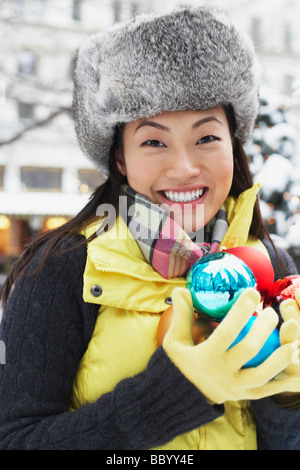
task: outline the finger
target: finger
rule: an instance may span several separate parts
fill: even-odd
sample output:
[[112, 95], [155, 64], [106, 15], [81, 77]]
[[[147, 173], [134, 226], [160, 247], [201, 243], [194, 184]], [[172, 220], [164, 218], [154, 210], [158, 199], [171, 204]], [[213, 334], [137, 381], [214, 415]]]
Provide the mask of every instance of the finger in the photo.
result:
[[215, 330], [208, 340], [213, 340], [220, 345], [222, 345], [222, 349], [226, 351], [237, 337], [256, 309], [260, 301], [260, 294], [254, 289], [250, 288], [244, 290], [226, 316]]
[[300, 288], [298, 288], [295, 292], [295, 299], [297, 302], [299, 307], [300, 305]]
[[[292, 319], [287, 321], [283, 323], [280, 329], [280, 340], [281, 344], [285, 344], [289, 343], [296, 342], [300, 343], [299, 339], [300, 335], [300, 326], [297, 321]], [[299, 357], [295, 351], [293, 358], [292, 364], [286, 368], [285, 372], [287, 376], [293, 376], [299, 375], [299, 371], [300, 367], [299, 362]]]
[[278, 316], [272, 308], [266, 308], [257, 317], [253, 317], [253, 322], [249, 331], [241, 341], [228, 350], [227, 354], [232, 363], [234, 362], [238, 371], [241, 368], [249, 361], [255, 357], [261, 350], [278, 323]]
[[243, 369], [240, 371], [239, 376], [240, 383], [247, 389], [263, 386], [273, 379], [286, 369], [292, 363], [295, 358], [299, 356], [298, 342], [284, 344], [277, 349], [261, 364], [255, 368]]
[[182, 288], [175, 288], [172, 294], [173, 308], [173, 315], [170, 327], [165, 337], [164, 341], [168, 341], [172, 340], [184, 344], [194, 344], [192, 338], [193, 307], [191, 295], [188, 289]]
[[287, 392], [300, 393], [300, 378], [290, 378], [283, 375], [283, 378], [277, 379], [277, 378], [262, 386], [258, 388], [254, 388], [247, 391], [247, 399], [259, 399]]
[[289, 299], [284, 301], [280, 304], [280, 311], [282, 316], [285, 321], [293, 319], [299, 323], [300, 325], [300, 311], [297, 302], [293, 299]]
[[299, 323], [295, 320], [294, 319], [290, 319], [290, 320], [285, 321], [282, 325], [280, 329], [280, 341], [282, 345], [291, 342], [293, 342], [299, 339], [300, 333], [300, 327]]

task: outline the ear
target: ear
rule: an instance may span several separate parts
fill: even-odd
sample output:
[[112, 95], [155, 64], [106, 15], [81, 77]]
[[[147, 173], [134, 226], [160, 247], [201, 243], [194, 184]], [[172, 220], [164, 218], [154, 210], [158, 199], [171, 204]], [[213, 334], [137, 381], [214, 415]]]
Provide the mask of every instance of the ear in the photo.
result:
[[122, 153], [120, 149], [116, 149], [118, 150], [115, 150], [115, 160], [118, 168], [122, 175], [126, 176], [126, 168], [124, 159]]

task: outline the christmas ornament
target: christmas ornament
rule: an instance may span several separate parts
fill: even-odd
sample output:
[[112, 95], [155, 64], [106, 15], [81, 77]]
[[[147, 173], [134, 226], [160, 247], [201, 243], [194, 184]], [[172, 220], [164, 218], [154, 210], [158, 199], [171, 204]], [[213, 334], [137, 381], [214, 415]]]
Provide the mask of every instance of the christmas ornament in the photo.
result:
[[239, 246], [224, 251], [230, 253], [236, 256], [244, 261], [249, 267], [254, 275], [256, 279], [257, 289], [263, 296], [267, 290], [271, 287], [274, 282], [274, 270], [272, 264], [268, 258], [259, 250], [252, 247], [244, 246]]
[[228, 312], [244, 289], [256, 286], [256, 280], [250, 268], [240, 259], [230, 253], [222, 252], [210, 254], [200, 259], [193, 265], [188, 274], [186, 282], [186, 286], [190, 291], [192, 296], [193, 304], [196, 310], [208, 317], [213, 321], [220, 322]]
[[[276, 349], [280, 347], [280, 341], [279, 332], [276, 328], [271, 334], [257, 355], [247, 362], [243, 367], [244, 368], [256, 367], [266, 360]], [[253, 315], [249, 320], [236, 339], [232, 344], [229, 349], [239, 343], [247, 334], [256, 320], [258, 315]]]
[[[274, 273], [273, 268], [267, 257], [254, 248], [248, 247], [237, 247], [237, 248], [210, 254], [198, 260], [189, 271], [186, 282], [186, 287], [190, 290], [195, 311], [192, 329], [192, 337], [195, 344], [202, 342], [207, 338], [224, 318], [244, 289], [249, 288], [256, 288], [262, 293], [271, 292], [274, 285]], [[263, 362], [280, 346], [279, 332], [276, 328], [271, 334], [257, 355], [245, 364], [243, 368], [255, 367]], [[164, 336], [170, 325], [174, 309], [170, 306], [161, 317], [158, 327], [158, 344], [162, 344]], [[259, 313], [255, 313], [250, 319], [232, 344], [230, 348], [240, 342], [247, 334], [256, 320]], [[300, 286], [300, 275], [298, 279]]]
[[300, 275], [290, 275], [276, 281], [268, 290], [264, 298], [264, 307], [270, 306], [275, 310], [279, 318], [279, 325], [281, 325], [283, 321], [282, 317], [280, 313], [280, 305], [282, 301], [289, 299], [295, 299], [295, 292], [300, 286]]
[[[195, 344], [198, 344], [206, 340], [217, 326], [219, 324], [212, 321], [205, 317], [201, 316], [196, 312], [194, 312], [193, 322], [192, 327], [192, 338]], [[157, 333], [157, 338], [158, 346], [162, 344], [164, 337], [170, 326], [173, 314], [173, 308], [171, 305], [161, 316], [158, 326]]]

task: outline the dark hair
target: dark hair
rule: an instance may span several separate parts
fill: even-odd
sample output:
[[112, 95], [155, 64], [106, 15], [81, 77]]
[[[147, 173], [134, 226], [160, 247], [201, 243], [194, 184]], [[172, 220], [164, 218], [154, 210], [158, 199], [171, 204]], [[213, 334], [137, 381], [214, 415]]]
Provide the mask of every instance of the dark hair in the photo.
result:
[[[96, 213], [99, 205], [105, 203], [110, 204], [115, 208], [117, 213], [119, 208], [119, 195], [120, 187], [126, 180], [119, 170], [116, 163], [115, 156], [116, 149], [122, 149], [123, 135], [124, 126], [120, 125], [116, 130], [109, 161], [109, 178], [100, 186], [96, 189], [87, 205], [72, 219], [57, 229], [46, 232], [42, 234], [27, 247], [13, 266], [6, 280], [1, 293], [1, 299], [4, 307], [5, 306], [11, 289], [39, 248], [45, 244], [45, 249], [39, 264], [37, 271], [41, 268], [46, 259], [54, 254], [60, 254], [59, 245], [69, 236], [81, 233], [79, 232], [97, 219]], [[234, 170], [232, 186], [230, 192], [231, 195], [237, 197], [244, 191], [252, 187], [253, 181], [249, 166], [249, 160], [239, 140], [234, 137], [235, 123], [234, 113], [232, 109], [229, 105], [225, 110], [230, 129], [233, 146], [234, 164]], [[253, 236], [261, 239], [266, 238], [270, 240], [269, 235], [263, 223], [258, 201], [256, 200], [250, 232]], [[84, 239], [77, 245], [70, 248], [71, 250], [89, 242], [95, 238], [99, 234], [99, 226], [96, 231], [88, 240]], [[109, 221], [105, 218], [106, 225], [101, 227], [100, 231], [105, 230], [106, 226]]]
[[[253, 186], [253, 178], [250, 169], [250, 160], [244, 149], [244, 148], [239, 139], [235, 137], [236, 122], [232, 107], [230, 105], [224, 107], [229, 126], [233, 148], [234, 165], [233, 178], [230, 194], [231, 195], [237, 198], [241, 193]], [[263, 222], [258, 199], [257, 197], [255, 204], [252, 221], [250, 228], [250, 234], [257, 238], [262, 239], [266, 238], [273, 244], [270, 238], [269, 233]]]

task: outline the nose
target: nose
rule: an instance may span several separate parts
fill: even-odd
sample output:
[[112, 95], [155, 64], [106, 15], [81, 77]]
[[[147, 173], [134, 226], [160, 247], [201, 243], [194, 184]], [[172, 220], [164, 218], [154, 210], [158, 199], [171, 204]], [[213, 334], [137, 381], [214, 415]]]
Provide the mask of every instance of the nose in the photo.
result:
[[201, 173], [201, 169], [199, 161], [195, 160], [195, 156], [190, 155], [186, 150], [182, 150], [173, 153], [168, 160], [166, 175], [169, 179], [176, 180], [184, 181], [189, 180], [197, 176]]

